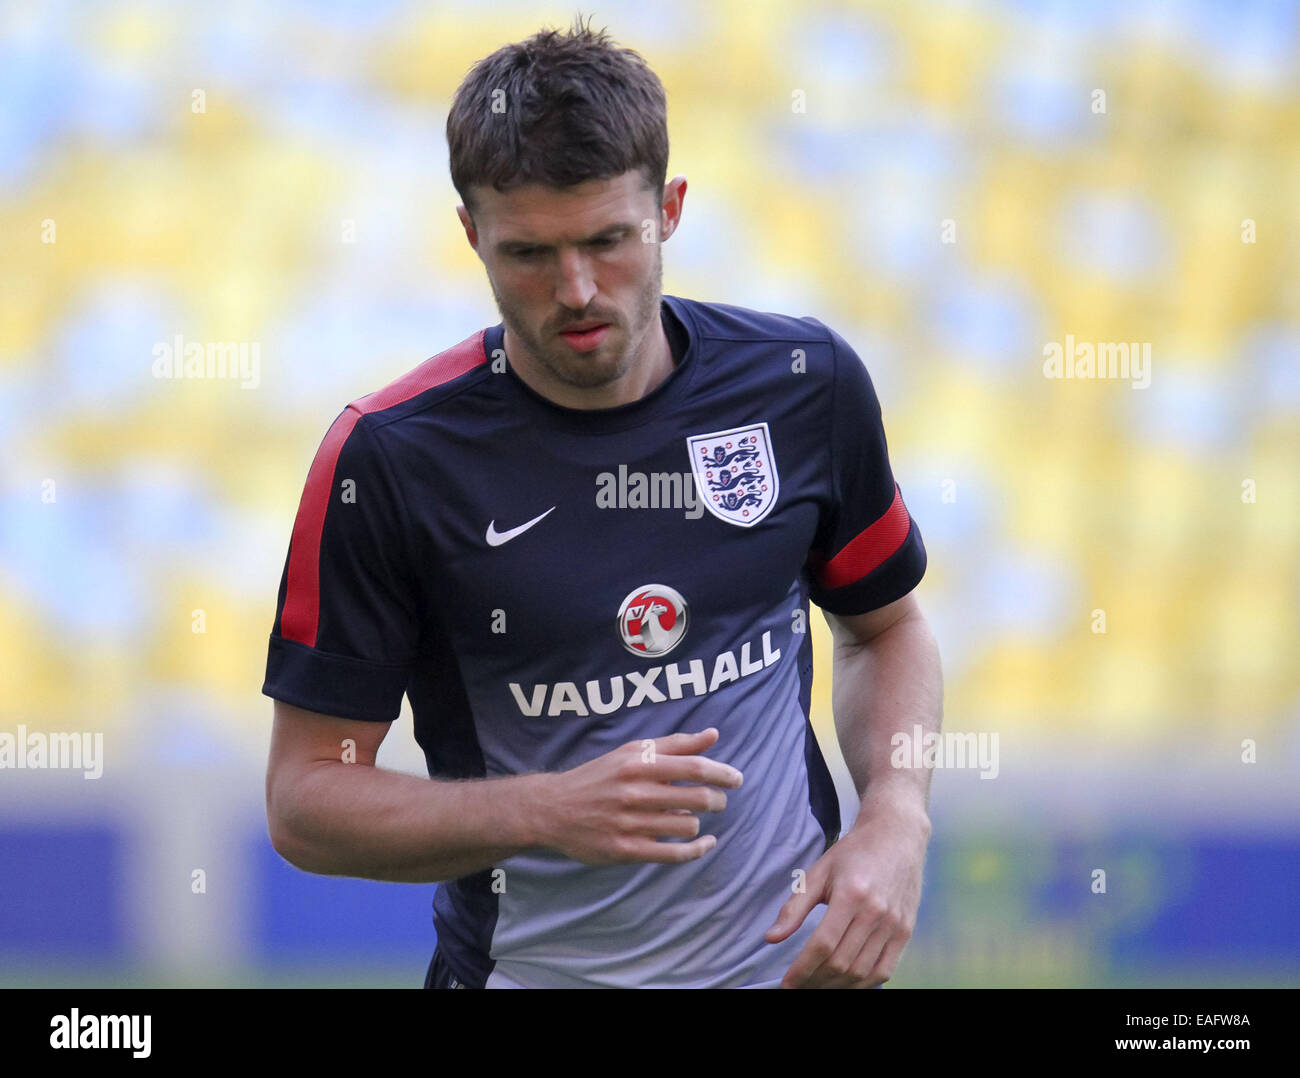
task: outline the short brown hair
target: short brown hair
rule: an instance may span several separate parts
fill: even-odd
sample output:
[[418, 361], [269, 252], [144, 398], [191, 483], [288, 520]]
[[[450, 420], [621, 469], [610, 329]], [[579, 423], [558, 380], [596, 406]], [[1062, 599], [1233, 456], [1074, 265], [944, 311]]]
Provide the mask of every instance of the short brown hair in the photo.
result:
[[667, 173], [668, 143], [665, 92], [661, 81], [636, 51], [616, 46], [603, 30], [593, 31], [578, 15], [569, 33], [546, 29], [521, 42], [506, 45], [476, 63], [455, 93], [446, 124], [452, 183], [472, 216], [474, 208], [469, 195], [471, 186], [490, 186], [500, 192], [534, 182], [562, 189], [593, 179], [608, 179], [639, 168], [649, 189], [662, 193]]

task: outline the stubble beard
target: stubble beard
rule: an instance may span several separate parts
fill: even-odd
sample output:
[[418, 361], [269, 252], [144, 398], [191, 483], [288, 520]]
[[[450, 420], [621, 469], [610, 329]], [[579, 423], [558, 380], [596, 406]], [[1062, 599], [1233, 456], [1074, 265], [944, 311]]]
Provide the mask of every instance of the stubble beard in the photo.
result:
[[[607, 340], [593, 353], [576, 353], [554, 338], [540, 339], [532, 334], [519, 309], [503, 301], [490, 277], [489, 281], [502, 321], [542, 370], [553, 379], [571, 387], [585, 389], [598, 388], [622, 378], [633, 365], [636, 347], [642, 344], [653, 319], [658, 319], [662, 297], [662, 260], [661, 247], [656, 245], [653, 271], [638, 297], [630, 334], [624, 341], [622, 353], [612, 362], [594, 359], [614, 344]], [[625, 328], [619, 323], [613, 323], [611, 335], [620, 333]], [[570, 317], [565, 320], [571, 323], [590, 320], [583, 317]]]

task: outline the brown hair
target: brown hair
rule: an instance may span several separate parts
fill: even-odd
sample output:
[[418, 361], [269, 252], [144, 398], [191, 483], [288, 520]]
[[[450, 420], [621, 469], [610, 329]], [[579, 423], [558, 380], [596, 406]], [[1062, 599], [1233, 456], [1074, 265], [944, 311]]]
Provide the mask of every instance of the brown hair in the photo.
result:
[[665, 92], [660, 80], [636, 51], [615, 46], [603, 30], [594, 31], [577, 16], [569, 33], [546, 29], [523, 41], [502, 47], [474, 65], [455, 93], [446, 124], [452, 183], [472, 216], [471, 185], [490, 186], [500, 192], [534, 182], [562, 189], [592, 179], [610, 179], [637, 168], [643, 173], [646, 189], [662, 193], [667, 173], [668, 145]]

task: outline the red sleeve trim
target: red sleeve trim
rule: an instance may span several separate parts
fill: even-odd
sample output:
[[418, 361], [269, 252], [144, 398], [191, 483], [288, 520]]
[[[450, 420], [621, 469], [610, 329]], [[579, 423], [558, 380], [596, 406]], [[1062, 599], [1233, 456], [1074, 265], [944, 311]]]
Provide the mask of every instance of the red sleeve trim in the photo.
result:
[[458, 345], [431, 358], [387, 386], [352, 403], [340, 414], [327, 432], [310, 467], [292, 532], [285, 596], [280, 619], [280, 636], [314, 647], [318, 630], [320, 603], [320, 544], [334, 481], [334, 475], [341, 450], [362, 415], [386, 409], [461, 375], [486, 361], [483, 345], [485, 331], [481, 330]]
[[320, 606], [319, 583], [320, 542], [339, 455], [361, 414], [350, 405], [330, 427], [310, 467], [292, 532], [285, 599], [281, 614], [280, 630], [283, 637], [311, 646], [315, 646]]
[[891, 505], [882, 516], [846, 544], [837, 555], [828, 562], [814, 561], [821, 587], [828, 590], [845, 586], [861, 580], [881, 565], [901, 547], [910, 530], [910, 516], [903, 502], [899, 488], [895, 483], [895, 494]]

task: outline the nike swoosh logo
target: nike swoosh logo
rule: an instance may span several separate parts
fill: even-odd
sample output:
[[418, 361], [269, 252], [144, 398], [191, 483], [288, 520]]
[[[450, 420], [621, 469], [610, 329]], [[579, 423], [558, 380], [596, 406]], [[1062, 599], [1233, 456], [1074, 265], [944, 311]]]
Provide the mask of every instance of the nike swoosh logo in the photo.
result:
[[494, 547], [502, 545], [525, 532], [546, 517], [556, 506], [552, 507], [533, 519], [519, 526], [504, 532], [497, 532], [495, 528], [495, 520], [491, 521], [487, 529], [485, 538], [488, 544]]

